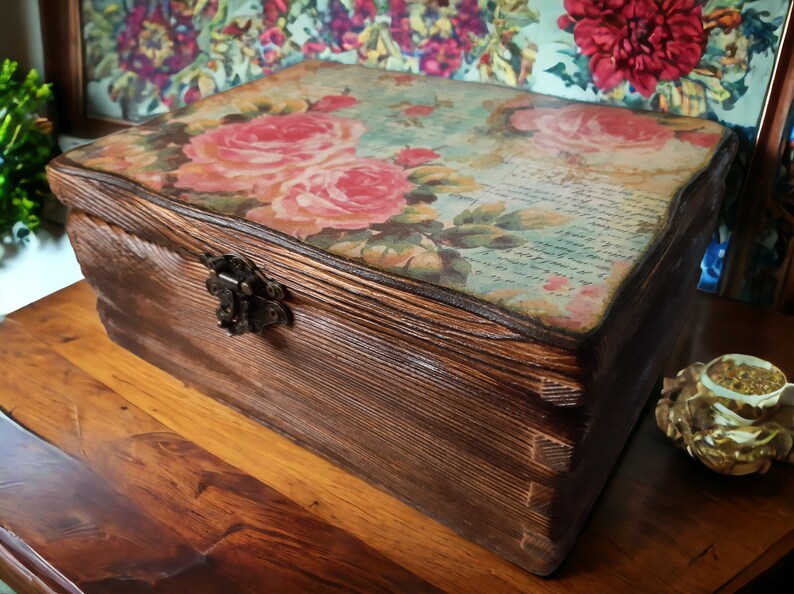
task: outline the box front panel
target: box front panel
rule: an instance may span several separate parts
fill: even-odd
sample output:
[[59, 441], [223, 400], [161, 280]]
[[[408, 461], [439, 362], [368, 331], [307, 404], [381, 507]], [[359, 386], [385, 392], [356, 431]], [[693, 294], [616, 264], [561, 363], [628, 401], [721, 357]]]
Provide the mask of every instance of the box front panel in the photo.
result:
[[79, 212], [72, 212], [69, 232], [87, 277], [97, 291], [101, 316], [113, 340], [207, 393], [260, 420], [478, 542], [532, 571], [547, 572], [560, 561], [570, 544], [569, 524], [558, 497], [569, 477], [568, 462], [575, 456], [575, 436], [584, 434], [588, 420], [580, 410], [558, 408], [488, 376], [488, 370], [463, 366], [455, 357], [445, 357], [409, 339], [380, 333], [364, 317], [356, 324], [334, 309], [334, 304], [320, 302], [298, 287], [291, 287], [288, 304], [294, 315], [293, 325], [233, 338], [217, 327], [214, 299], [205, 290], [206, 267], [182, 255]]

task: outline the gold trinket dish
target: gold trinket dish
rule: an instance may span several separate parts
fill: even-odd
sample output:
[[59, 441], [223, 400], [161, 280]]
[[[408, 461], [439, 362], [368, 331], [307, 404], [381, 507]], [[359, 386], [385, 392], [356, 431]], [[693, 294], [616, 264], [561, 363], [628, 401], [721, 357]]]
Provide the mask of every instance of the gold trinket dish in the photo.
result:
[[727, 354], [712, 360], [709, 364], [695, 363], [680, 371], [674, 379], [665, 378], [661, 397], [656, 407], [656, 423], [675, 444], [716, 472], [735, 475], [767, 472], [773, 459], [794, 462], [793, 442], [794, 436], [794, 384], [789, 384], [784, 374], [770, 362], [749, 355]]

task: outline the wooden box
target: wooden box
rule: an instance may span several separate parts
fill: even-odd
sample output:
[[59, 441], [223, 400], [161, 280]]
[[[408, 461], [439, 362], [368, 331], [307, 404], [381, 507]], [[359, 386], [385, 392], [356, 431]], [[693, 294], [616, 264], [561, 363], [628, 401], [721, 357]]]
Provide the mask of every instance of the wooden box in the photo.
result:
[[723, 193], [723, 178], [737, 144], [730, 131], [706, 121], [570, 102], [505, 88], [425, 78], [310, 61], [67, 153], [50, 166], [51, 187], [72, 210], [67, 227], [85, 274], [96, 291], [100, 313], [111, 339], [201, 390], [258, 419], [495, 552], [532, 571], [549, 574], [570, 549], [654, 383], [695, 288], [700, 262]]

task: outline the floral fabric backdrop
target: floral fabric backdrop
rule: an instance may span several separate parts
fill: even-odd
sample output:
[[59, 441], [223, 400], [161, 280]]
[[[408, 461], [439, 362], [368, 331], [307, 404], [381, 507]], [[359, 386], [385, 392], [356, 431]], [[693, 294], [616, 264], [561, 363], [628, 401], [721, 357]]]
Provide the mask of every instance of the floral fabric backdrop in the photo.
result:
[[[465, 80], [515, 86], [561, 97], [703, 117], [730, 125], [740, 136], [742, 147], [731, 177], [720, 226], [703, 261], [702, 289], [716, 290], [735, 220], [735, 205], [763, 105], [789, 0], [428, 0], [420, 1], [390, 0], [82, 0], [89, 112], [137, 122], [310, 58]], [[774, 269], [780, 265], [789, 241], [772, 216], [762, 238], [758, 238], [745, 295], [749, 300], [768, 303], [774, 290]]]
[[184, 110], [69, 152], [69, 158], [87, 167], [127, 177], [172, 198], [225, 214], [247, 218], [327, 251], [388, 271], [464, 292], [572, 333], [588, 332], [598, 325], [614, 294], [663, 228], [680, 189], [705, 167], [728, 132], [716, 124], [700, 120], [572, 102], [501, 88], [442, 81], [320, 61], [310, 61]]

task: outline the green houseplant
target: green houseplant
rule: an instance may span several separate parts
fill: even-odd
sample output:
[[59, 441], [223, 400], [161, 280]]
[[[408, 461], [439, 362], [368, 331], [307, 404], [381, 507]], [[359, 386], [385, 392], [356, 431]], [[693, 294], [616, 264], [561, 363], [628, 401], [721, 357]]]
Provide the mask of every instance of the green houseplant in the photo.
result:
[[43, 109], [52, 96], [50, 84], [43, 84], [37, 70], [32, 70], [24, 77], [17, 75], [18, 66], [16, 62], [6, 59], [0, 69], [0, 239], [13, 232], [15, 239], [21, 239], [37, 227], [43, 201], [50, 194], [44, 167], [53, 154], [53, 146], [50, 121], [40, 115]]

